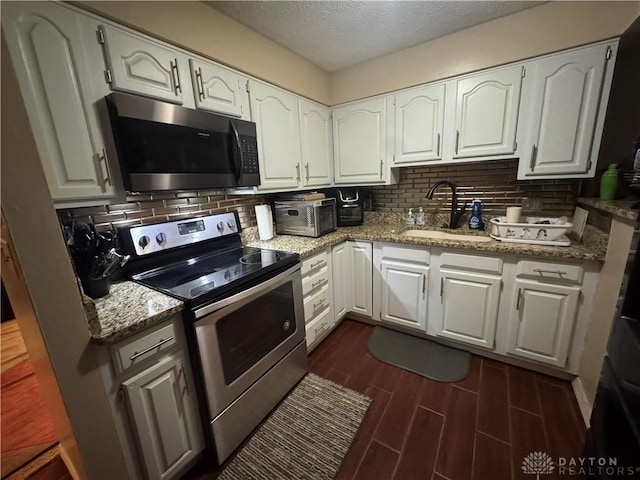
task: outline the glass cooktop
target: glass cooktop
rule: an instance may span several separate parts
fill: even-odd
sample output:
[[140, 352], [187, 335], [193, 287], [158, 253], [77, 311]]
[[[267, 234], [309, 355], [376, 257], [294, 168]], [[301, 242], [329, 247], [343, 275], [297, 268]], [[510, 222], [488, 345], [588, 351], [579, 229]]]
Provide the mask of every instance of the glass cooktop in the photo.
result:
[[135, 275], [131, 278], [140, 283], [184, 300], [191, 300], [216, 293], [224, 287], [230, 287], [250, 281], [256, 277], [279, 268], [297, 262], [299, 255], [286, 252], [262, 249], [251, 247], [234, 247], [229, 249], [195, 257], [164, 267], [157, 268], [153, 270]]

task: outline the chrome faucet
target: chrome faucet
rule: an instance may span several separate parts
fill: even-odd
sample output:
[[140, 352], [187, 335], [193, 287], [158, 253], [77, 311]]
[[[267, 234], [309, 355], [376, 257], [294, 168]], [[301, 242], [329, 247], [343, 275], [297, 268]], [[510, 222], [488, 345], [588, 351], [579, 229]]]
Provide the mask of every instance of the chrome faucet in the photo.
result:
[[466, 207], [466, 203], [464, 203], [461, 209], [457, 211], [457, 202], [456, 185], [450, 182], [446, 181], [439, 181], [432, 186], [425, 197], [432, 201], [435, 190], [441, 185], [445, 185], [451, 188], [452, 194], [452, 200], [450, 218], [450, 222], [448, 228], [454, 229], [458, 228], [460, 220], [465, 211]]

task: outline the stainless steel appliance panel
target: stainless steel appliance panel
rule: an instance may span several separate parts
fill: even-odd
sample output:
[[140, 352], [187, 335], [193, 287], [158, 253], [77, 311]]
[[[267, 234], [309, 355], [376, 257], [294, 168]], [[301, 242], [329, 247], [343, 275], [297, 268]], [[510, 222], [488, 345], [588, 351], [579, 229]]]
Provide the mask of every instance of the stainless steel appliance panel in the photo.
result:
[[230, 297], [194, 311], [196, 321], [194, 325], [203, 373], [207, 400], [211, 419], [218, 415], [266, 373], [283, 357], [300, 343], [304, 341], [305, 335], [300, 264], [262, 283]]
[[277, 234], [287, 234], [312, 237], [317, 237], [336, 230], [337, 226], [336, 201], [333, 197], [328, 199], [309, 201], [275, 201], [276, 227]]

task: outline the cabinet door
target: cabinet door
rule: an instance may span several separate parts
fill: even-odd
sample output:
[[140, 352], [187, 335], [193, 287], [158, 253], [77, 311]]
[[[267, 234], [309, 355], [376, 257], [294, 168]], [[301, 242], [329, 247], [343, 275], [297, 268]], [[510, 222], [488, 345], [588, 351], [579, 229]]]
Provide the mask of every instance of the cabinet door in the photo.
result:
[[291, 94], [259, 82], [250, 81], [250, 97], [252, 117], [257, 124], [258, 150], [261, 183], [259, 189], [276, 189], [297, 188], [301, 179], [301, 152], [298, 107], [298, 99]]
[[105, 45], [105, 55], [111, 77], [111, 84], [113, 89], [147, 96], [183, 105], [183, 80], [187, 79], [186, 72], [182, 72], [178, 63], [178, 57], [182, 54], [169, 48], [117, 28], [105, 25], [101, 27]]
[[382, 289], [381, 296], [381, 320], [387, 321], [419, 330], [423, 332], [426, 331], [427, 309], [427, 298], [429, 267], [411, 264], [392, 260], [382, 259], [381, 263]]
[[430, 160], [441, 160], [441, 142], [443, 130], [444, 115], [445, 85], [434, 85], [436, 86], [425, 87], [396, 95], [394, 100], [395, 108], [395, 138], [394, 163], [399, 164]]
[[299, 99], [300, 117], [301, 149], [303, 169], [303, 184], [306, 187], [327, 186], [331, 185], [331, 165], [332, 161], [330, 108]]
[[[105, 143], [101, 133], [98, 110], [95, 102], [105, 94], [91, 77], [101, 75], [100, 71], [91, 70], [88, 65], [90, 57], [100, 57], [102, 51], [95, 39], [96, 24], [89, 18], [52, 3], [38, 2], [9, 2], [2, 5], [2, 23], [8, 46], [16, 72], [50, 192], [54, 201], [115, 196]], [[86, 35], [91, 35], [91, 41], [87, 40]]]
[[528, 155], [528, 167], [525, 172], [525, 176], [564, 174], [584, 174], [589, 171], [591, 152], [607, 57], [608, 45], [599, 46], [555, 56], [535, 62], [532, 66], [532, 104], [531, 127], [527, 136], [531, 143]]
[[193, 384], [182, 353], [178, 352], [160, 361], [155, 365], [123, 383], [129, 403], [134, 429], [148, 477], [154, 479], [175, 478], [177, 473], [203, 450], [201, 425], [193, 397]]
[[373, 311], [372, 306], [372, 271], [373, 267], [372, 260], [372, 255], [373, 251], [371, 242], [348, 242], [349, 252], [348, 264], [350, 268], [349, 275], [347, 278], [351, 285], [349, 289], [351, 296], [349, 303], [350, 310], [359, 313], [369, 316], [372, 316]]
[[510, 154], [515, 152], [516, 131], [522, 76], [522, 66], [516, 66], [501, 70], [489, 72], [457, 81], [457, 94], [456, 98], [454, 158]]
[[226, 69], [211, 63], [195, 59], [189, 59], [190, 69], [195, 99], [196, 108], [249, 120], [249, 105], [246, 78]]
[[348, 277], [351, 270], [349, 265], [348, 256], [348, 252], [349, 248], [346, 241], [337, 245], [332, 248], [333, 286], [333, 291], [335, 322], [339, 321], [349, 311], [349, 299], [351, 295], [349, 291], [351, 286]]
[[507, 349], [508, 353], [547, 364], [562, 367], [566, 365], [574, 322], [578, 306], [580, 287], [556, 285], [524, 280], [516, 280], [516, 288], [514, 297], [511, 303], [509, 333]]
[[385, 181], [386, 123], [386, 106], [384, 98], [376, 98], [341, 107], [333, 108], [335, 183], [381, 183]]
[[438, 335], [473, 345], [493, 349], [500, 296], [501, 281], [500, 277], [488, 275], [446, 270], [441, 270], [441, 299], [443, 306], [443, 312], [442, 323]]

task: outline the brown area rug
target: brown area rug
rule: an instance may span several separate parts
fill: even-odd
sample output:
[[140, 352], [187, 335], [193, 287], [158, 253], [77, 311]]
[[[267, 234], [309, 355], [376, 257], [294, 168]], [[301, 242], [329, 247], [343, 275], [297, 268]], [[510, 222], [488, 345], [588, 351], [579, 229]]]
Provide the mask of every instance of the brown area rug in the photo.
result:
[[217, 478], [224, 480], [250, 480], [305, 479], [310, 480], [333, 479], [354, 439], [372, 400], [366, 396], [310, 373], [309, 372], [277, 408]]
[[0, 377], [1, 392], [0, 401], [2, 409], [0, 415], [1, 429], [0, 438], [2, 479], [57, 443], [55, 432], [48, 412], [31, 362], [27, 360], [3, 372]]

